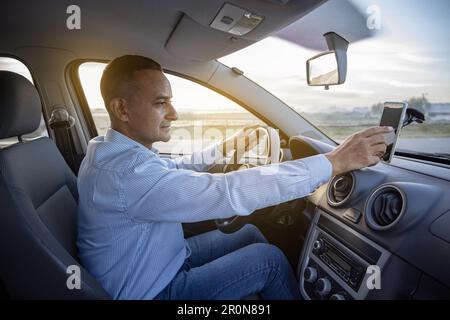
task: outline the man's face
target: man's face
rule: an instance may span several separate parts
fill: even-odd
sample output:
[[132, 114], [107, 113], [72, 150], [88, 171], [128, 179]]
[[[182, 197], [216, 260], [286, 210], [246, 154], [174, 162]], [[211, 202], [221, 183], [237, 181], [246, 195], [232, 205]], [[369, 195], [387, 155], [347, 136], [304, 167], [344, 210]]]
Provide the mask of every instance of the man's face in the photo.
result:
[[170, 84], [168, 80], [162, 72], [157, 70], [143, 70], [135, 72], [135, 83], [128, 99], [128, 117], [127, 128], [134, 138], [144, 145], [149, 146], [153, 143], [159, 141], [167, 142], [170, 138], [171, 122], [177, 120], [177, 113], [171, 103], [172, 93]]

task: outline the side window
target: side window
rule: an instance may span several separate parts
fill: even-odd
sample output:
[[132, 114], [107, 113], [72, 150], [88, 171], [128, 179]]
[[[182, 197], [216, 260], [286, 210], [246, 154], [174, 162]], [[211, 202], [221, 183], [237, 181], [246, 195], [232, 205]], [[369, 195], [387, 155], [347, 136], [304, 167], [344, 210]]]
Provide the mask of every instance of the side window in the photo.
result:
[[187, 154], [201, 149], [232, 135], [236, 131], [246, 126], [257, 124], [264, 125], [262, 121], [236, 103], [218, 93], [199, 84], [170, 74], [165, 74], [171, 84], [173, 96], [172, 102], [178, 114], [178, 120], [173, 123], [173, 131], [169, 143], [156, 142], [155, 147], [159, 149], [161, 153], [178, 153]]
[[[32, 77], [27, 67], [21, 62], [16, 59], [7, 57], [0, 57], [0, 70], [3, 70], [17, 73], [27, 78], [30, 82], [34, 84]], [[22, 139], [26, 141], [35, 139], [44, 136], [48, 137], [48, 133], [43, 115], [41, 114], [41, 121], [38, 129], [31, 133], [22, 136]], [[0, 139], [0, 148], [3, 148], [7, 146], [18, 142], [18, 138], [16, 137], [5, 139]]]
[[[178, 114], [178, 120], [172, 123], [172, 130], [170, 142], [160, 142], [153, 144], [161, 153], [174, 154], [189, 154], [232, 135], [236, 131], [243, 127], [256, 124], [263, 125], [265, 124], [249, 112], [231, 100], [197, 83], [165, 73], [171, 85], [173, 96], [172, 102]], [[79, 70], [79, 78], [95, 123], [99, 135], [104, 135], [110, 124], [109, 118], [100, 93], [100, 80], [105, 64], [88, 62], [80, 65]]]

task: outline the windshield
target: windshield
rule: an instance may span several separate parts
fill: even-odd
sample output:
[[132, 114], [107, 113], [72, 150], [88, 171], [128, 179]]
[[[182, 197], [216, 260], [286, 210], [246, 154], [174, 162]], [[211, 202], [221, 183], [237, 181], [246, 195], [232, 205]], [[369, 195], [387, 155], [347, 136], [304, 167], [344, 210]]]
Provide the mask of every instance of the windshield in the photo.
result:
[[346, 82], [339, 86], [332, 86], [328, 91], [321, 87], [308, 87], [306, 81], [306, 60], [319, 53], [296, 44], [276, 37], [269, 37], [249, 47], [220, 59], [221, 63], [244, 70], [246, 76], [262, 86], [286, 103], [338, 143], [349, 135], [364, 128], [379, 125], [384, 101], [408, 101], [410, 107], [417, 109], [424, 113], [426, 120], [422, 125], [414, 123], [402, 129], [396, 150], [413, 153], [417, 152], [430, 154], [443, 153], [450, 154], [450, 44], [448, 32], [450, 28], [450, 0], [424, 0], [372, 1], [360, 0], [352, 2], [364, 13], [374, 9], [379, 11], [379, 31], [377, 36], [350, 44], [348, 51], [348, 69]]

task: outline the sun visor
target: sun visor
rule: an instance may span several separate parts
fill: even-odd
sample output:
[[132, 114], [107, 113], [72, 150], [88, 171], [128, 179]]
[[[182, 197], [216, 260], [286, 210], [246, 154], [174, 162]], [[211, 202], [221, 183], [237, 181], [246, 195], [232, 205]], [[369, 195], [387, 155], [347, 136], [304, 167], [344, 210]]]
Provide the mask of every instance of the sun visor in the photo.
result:
[[165, 49], [171, 54], [184, 60], [199, 61], [207, 61], [219, 58], [240, 49], [255, 43], [250, 40], [240, 38], [224, 32], [216, 30], [208, 26], [204, 26], [196, 22], [184, 14], [166, 44]]
[[[367, 26], [368, 14], [349, 0], [329, 0], [321, 6], [308, 14], [301, 19], [274, 34], [274, 36], [284, 39], [304, 47], [320, 51], [328, 50], [326, 44], [323, 40], [323, 35], [331, 31], [338, 34], [349, 42], [352, 43], [373, 37], [381, 32], [375, 28], [370, 30]], [[370, 8], [375, 6], [367, 6]]]

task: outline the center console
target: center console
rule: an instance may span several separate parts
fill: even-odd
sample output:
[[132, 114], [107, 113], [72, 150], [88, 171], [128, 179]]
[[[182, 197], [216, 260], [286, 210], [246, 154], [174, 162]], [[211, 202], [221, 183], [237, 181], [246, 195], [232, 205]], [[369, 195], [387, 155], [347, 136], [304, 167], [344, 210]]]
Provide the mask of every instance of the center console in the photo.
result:
[[314, 220], [310, 228], [305, 246], [299, 262], [299, 283], [302, 295], [305, 299], [322, 300], [338, 300], [365, 299], [370, 289], [367, 283], [367, 278], [371, 275], [366, 272], [369, 266], [377, 266], [381, 271], [389, 256], [389, 252], [322, 210], [318, 209], [315, 215]]

